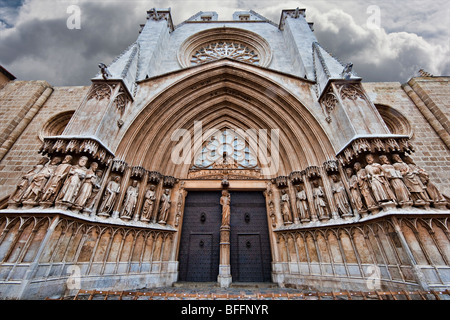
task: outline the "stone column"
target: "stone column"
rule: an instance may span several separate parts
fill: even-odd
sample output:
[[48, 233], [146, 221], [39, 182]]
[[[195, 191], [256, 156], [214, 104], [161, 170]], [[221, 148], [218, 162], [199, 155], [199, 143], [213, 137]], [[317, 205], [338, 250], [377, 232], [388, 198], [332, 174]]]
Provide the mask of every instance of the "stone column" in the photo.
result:
[[220, 256], [218, 282], [220, 286], [225, 288], [229, 287], [232, 281], [231, 273], [230, 256], [230, 214], [231, 216], [230, 196], [227, 190], [223, 190], [222, 195], [220, 199], [220, 203], [222, 206], [222, 223], [220, 229]]
[[220, 256], [219, 269], [218, 282], [220, 286], [225, 288], [229, 287], [232, 281], [231, 273], [230, 256], [230, 228], [229, 224], [224, 226], [221, 226], [220, 231]]

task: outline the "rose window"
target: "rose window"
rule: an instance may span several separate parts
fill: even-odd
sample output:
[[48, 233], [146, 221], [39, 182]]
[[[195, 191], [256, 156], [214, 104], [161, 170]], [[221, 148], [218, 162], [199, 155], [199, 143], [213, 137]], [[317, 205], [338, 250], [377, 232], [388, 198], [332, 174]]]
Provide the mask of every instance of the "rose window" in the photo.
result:
[[241, 61], [252, 64], [259, 65], [260, 59], [258, 54], [256, 50], [249, 46], [238, 42], [226, 41], [221, 41], [217, 42], [210, 43], [200, 48], [194, 52], [190, 61], [193, 66], [216, 60], [222, 58], [226, 57]]
[[193, 169], [253, 169], [258, 167], [256, 158], [250, 150], [248, 143], [238, 135], [234, 134], [232, 130], [224, 130], [224, 131], [211, 137], [203, 147], [196, 159], [194, 164]]

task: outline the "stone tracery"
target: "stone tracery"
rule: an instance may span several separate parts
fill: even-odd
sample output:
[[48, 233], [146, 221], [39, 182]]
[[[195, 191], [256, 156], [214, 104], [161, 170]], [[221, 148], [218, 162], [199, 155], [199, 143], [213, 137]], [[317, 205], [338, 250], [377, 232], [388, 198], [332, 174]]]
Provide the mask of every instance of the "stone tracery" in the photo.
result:
[[196, 50], [191, 59], [191, 65], [197, 65], [208, 62], [227, 57], [240, 61], [246, 62], [252, 64], [258, 65], [260, 60], [259, 57], [258, 52], [253, 48], [248, 45], [235, 41], [220, 41], [210, 43]]

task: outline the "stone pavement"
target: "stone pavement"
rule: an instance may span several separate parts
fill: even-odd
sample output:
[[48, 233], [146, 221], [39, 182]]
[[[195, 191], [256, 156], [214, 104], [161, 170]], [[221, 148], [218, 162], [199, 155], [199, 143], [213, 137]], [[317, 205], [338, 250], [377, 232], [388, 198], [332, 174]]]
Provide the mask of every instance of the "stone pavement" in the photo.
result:
[[281, 288], [272, 283], [233, 283], [230, 288], [219, 288], [216, 283], [188, 283], [176, 283], [171, 287], [144, 289], [129, 291], [112, 291], [80, 290], [76, 296], [68, 296], [60, 298], [60, 300], [450, 300], [450, 291], [394, 291], [350, 292], [352, 291], [332, 292], [320, 292], [308, 291], [291, 288]]

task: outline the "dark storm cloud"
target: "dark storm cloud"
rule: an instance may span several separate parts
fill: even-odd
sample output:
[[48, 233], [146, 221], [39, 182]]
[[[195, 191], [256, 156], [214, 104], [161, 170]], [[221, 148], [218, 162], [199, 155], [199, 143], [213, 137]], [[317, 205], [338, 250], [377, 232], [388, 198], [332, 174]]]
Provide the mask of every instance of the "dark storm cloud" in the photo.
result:
[[[90, 79], [97, 74], [99, 61], [108, 64], [138, 37], [139, 25], [146, 22], [146, 11], [153, 7], [160, 8], [171, 7], [175, 26], [199, 11], [218, 11], [220, 20], [230, 19], [233, 11], [253, 9], [278, 24], [282, 9], [294, 9], [299, 6], [307, 8], [307, 20], [315, 23], [315, 33], [320, 43], [343, 62], [353, 61], [356, 72], [366, 81], [396, 81], [405, 82], [421, 68], [436, 74], [450, 74], [448, 32], [450, 26], [444, 8], [449, 8], [446, 2], [440, 1], [426, 3], [414, 1], [377, 1], [381, 11], [381, 25], [379, 30], [369, 30], [366, 26], [368, 2], [355, 0], [330, 1], [287, 1], [283, 2], [238, 0], [190, 1], [164, 0], [152, 1], [115, 1], [109, 0], [69, 1], [26, 0], [20, 8], [21, 1], [13, 1], [17, 4], [4, 11], [0, 8], [0, 18], [8, 22], [7, 28], [0, 23], [0, 63], [21, 80], [46, 80], [55, 85], [89, 85]], [[66, 25], [69, 15], [66, 10], [73, 3], [81, 8], [81, 30], [69, 30]]]

